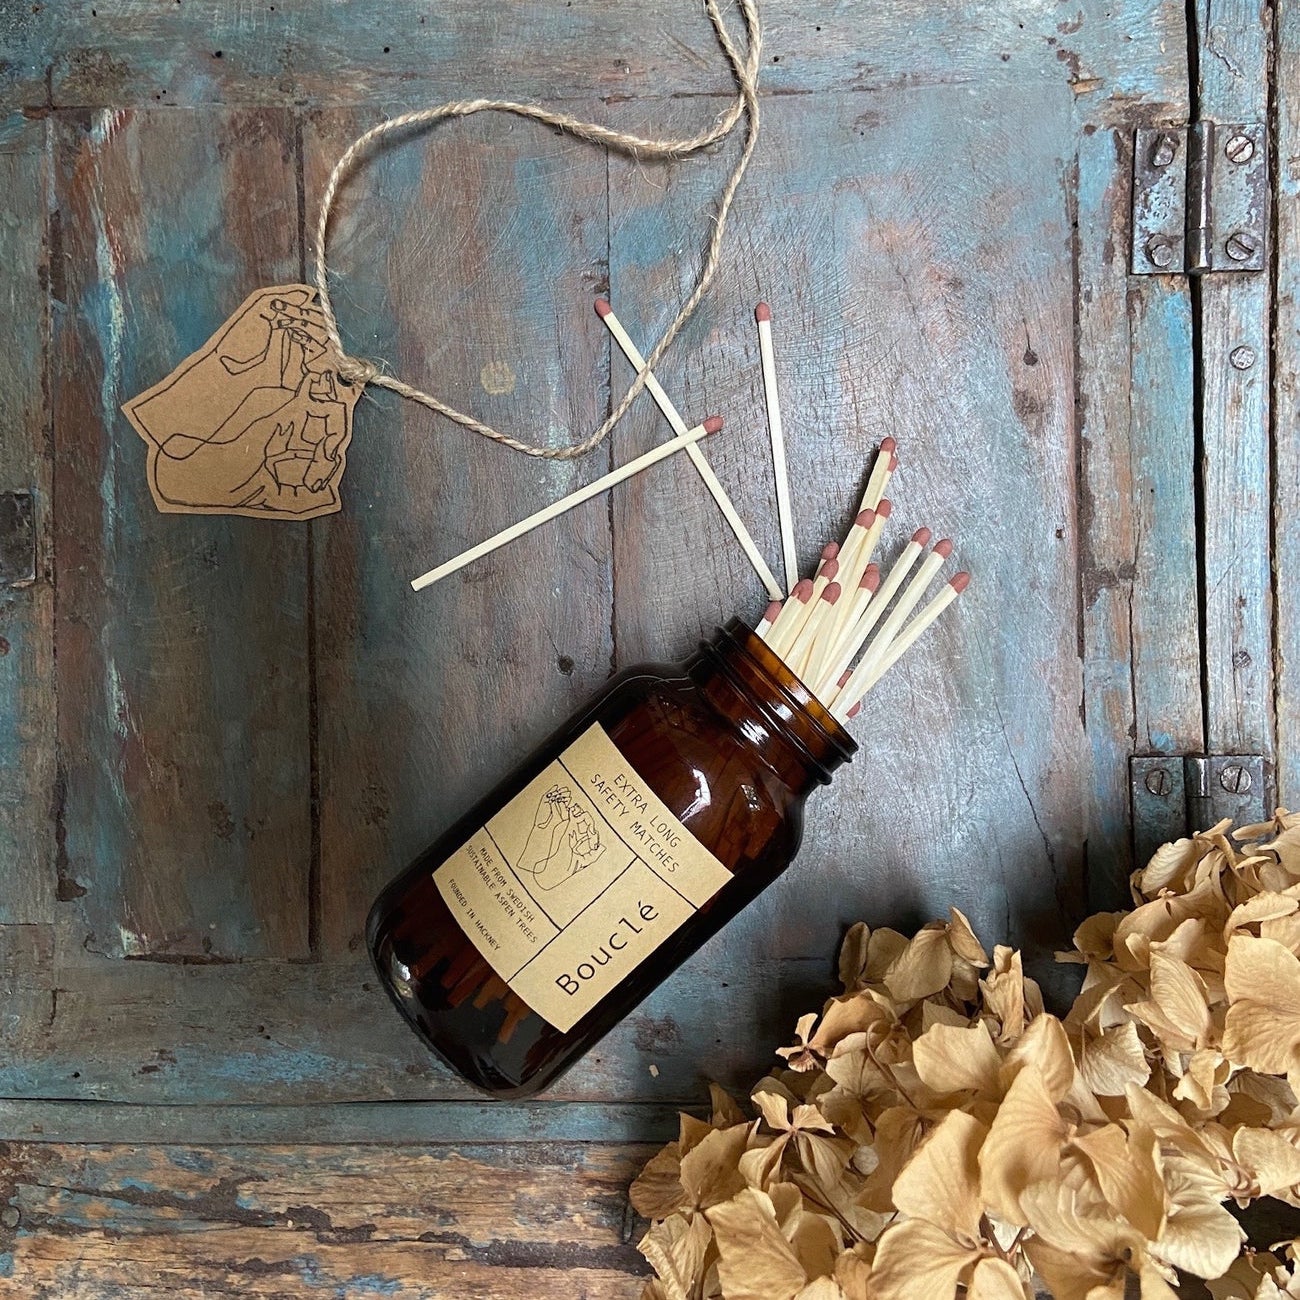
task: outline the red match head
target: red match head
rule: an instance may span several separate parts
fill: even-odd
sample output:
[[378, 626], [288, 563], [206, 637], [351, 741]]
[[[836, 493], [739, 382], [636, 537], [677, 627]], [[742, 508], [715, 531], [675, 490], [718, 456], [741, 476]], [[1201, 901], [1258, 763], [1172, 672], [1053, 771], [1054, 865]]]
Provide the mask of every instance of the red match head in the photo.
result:
[[837, 559], [833, 558], [828, 560], [821, 566], [818, 577], [825, 579], [828, 583], [834, 579], [837, 575], [839, 567], [839, 563]]
[[892, 502], [887, 498], [882, 498], [876, 508], [876, 513], [879, 518], [888, 519], [892, 513]]
[[766, 607], [762, 619], [770, 624], [775, 622], [782, 609], [782, 603], [779, 601], [771, 601]]
[[948, 584], [959, 594], [965, 591], [969, 584], [971, 575], [967, 571], [963, 571], [956, 574], [950, 579]]
[[859, 715], [862, 707], [862, 702], [858, 700], [848, 711], [845, 718], [854, 719]]
[[601, 298], [597, 298], [594, 303], [597, 314], [603, 318], [611, 314], [612, 308], [608, 300]]
[[951, 540], [945, 538], [936, 543], [934, 549], [934, 553], [946, 559], [951, 555], [953, 548], [953, 544]]
[[821, 552], [821, 559], [826, 562], [836, 559], [839, 553], [840, 548], [838, 543], [834, 541], [829, 541], [823, 548]]
[[830, 581], [823, 591], [822, 598], [828, 605], [834, 605], [840, 597], [841, 593], [841, 585], [835, 581]]
[[867, 565], [859, 585], [864, 589], [874, 594], [878, 590], [881, 579], [881, 572], [878, 564], [873, 562]]
[[708, 435], [716, 434], [723, 426], [723, 421], [721, 417], [717, 416], [709, 416], [703, 423], [703, 427]]
[[838, 680], [837, 687], [842, 689], [848, 682], [852, 674], [852, 669], [845, 669]]
[[899, 459], [896, 453], [891, 455], [889, 470], [891, 474], [897, 471], [899, 463]]
[[854, 526], [863, 529], [869, 529], [875, 521], [876, 513], [873, 509], [868, 508], [863, 510], [855, 517]]
[[798, 581], [792, 591], [791, 595], [802, 603], [806, 604], [810, 600], [813, 590], [813, 582], [809, 579], [805, 578]]
[[923, 527], [916, 530], [911, 539], [912, 543], [921, 546], [927, 545], [932, 534], [928, 527]]
[[768, 304], [764, 302], [760, 302], [755, 309], [755, 316], [757, 321], [762, 322], [770, 321], [772, 317], [771, 310]]
[[896, 441], [891, 435], [882, 440], [879, 450], [881, 454], [893, 453], [897, 446]]

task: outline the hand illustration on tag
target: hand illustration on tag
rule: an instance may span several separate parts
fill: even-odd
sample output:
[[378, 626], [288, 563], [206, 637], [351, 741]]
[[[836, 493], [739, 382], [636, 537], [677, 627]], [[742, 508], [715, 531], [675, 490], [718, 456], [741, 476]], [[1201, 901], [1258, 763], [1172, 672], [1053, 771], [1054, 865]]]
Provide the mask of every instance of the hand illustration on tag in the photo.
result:
[[293, 285], [261, 290], [249, 297], [223, 328], [160, 383], [123, 406], [128, 419], [148, 445], [148, 479], [156, 505], [164, 512], [219, 513], [306, 519], [340, 509], [339, 487], [352, 430], [352, 412], [362, 385], [343, 382], [338, 373], [339, 358], [330, 345], [312, 287]]
[[530, 873], [540, 889], [550, 890], [572, 878], [599, 860], [604, 850], [594, 818], [574, 797], [570, 788], [556, 784], [550, 787], [539, 800], [532, 827], [518, 864], [519, 870]]

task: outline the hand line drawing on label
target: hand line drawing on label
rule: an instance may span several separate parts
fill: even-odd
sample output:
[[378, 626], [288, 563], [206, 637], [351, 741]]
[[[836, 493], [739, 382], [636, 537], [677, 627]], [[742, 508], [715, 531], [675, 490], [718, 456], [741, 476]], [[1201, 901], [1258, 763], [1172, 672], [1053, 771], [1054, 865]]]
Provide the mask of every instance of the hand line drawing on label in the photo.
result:
[[540, 889], [551, 890], [574, 878], [601, 858], [605, 850], [594, 818], [574, 797], [570, 788], [557, 783], [544, 792], [538, 802], [533, 824], [516, 868], [530, 874]]

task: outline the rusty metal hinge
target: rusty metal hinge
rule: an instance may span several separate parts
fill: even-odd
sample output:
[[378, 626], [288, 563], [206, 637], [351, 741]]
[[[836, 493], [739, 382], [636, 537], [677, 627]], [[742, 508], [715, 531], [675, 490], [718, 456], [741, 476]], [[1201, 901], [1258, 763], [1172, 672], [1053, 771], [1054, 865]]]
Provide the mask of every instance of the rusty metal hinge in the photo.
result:
[[1266, 267], [1269, 197], [1266, 131], [1261, 123], [1231, 124], [1198, 121], [1187, 126], [1140, 128], [1134, 132], [1131, 269], [1134, 274], [1204, 273], [1262, 271]]
[[1263, 822], [1271, 809], [1269, 785], [1272, 771], [1261, 755], [1161, 755], [1130, 758], [1130, 788], [1132, 805], [1135, 865], [1143, 865], [1161, 844], [1206, 829], [1227, 817], [1237, 825]]

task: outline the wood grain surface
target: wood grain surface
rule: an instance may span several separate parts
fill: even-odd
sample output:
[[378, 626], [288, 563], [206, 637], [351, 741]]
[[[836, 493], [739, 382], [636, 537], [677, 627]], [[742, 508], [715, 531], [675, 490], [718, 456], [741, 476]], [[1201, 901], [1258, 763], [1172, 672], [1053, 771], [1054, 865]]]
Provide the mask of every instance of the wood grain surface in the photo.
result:
[[[0, 593], [0, 1143], [0, 1296], [636, 1296], [641, 1281], [623, 1189], [679, 1102], [698, 1103], [707, 1076], [743, 1090], [832, 984], [834, 951], [846, 923], [918, 925], [956, 902], [988, 941], [1024, 944], [1042, 972], [1085, 909], [1117, 904], [1131, 865], [1128, 756], [1238, 748], [1276, 756], [1281, 797], [1294, 793], [1300, 718], [1290, 687], [1300, 636], [1286, 592], [1300, 574], [1296, 451], [1296, 77], [1274, 79], [1280, 187], [1275, 320], [1267, 274], [1188, 283], [1126, 272], [1131, 129], [1202, 113], [1232, 122], [1266, 115], [1270, 50], [1294, 74], [1300, 28], [1252, 1], [1177, 3], [767, 4], [760, 151], [739, 198], [717, 285], [660, 370], [686, 416], [727, 419], [706, 451], [772, 563], [779, 557], [751, 308], [771, 302], [803, 557], [845, 524], [877, 440], [899, 438], [898, 537], [922, 523], [955, 537], [972, 591], [870, 701], [860, 759], [815, 801], [800, 863], [538, 1103], [488, 1104], [430, 1059], [383, 1002], [360, 936], [376, 888], [620, 666], [682, 655], [730, 613], [758, 615], [759, 587], [688, 462], [679, 457], [418, 597], [410, 576], [664, 438], [666, 427], [645, 398], [599, 453], [571, 465], [518, 458], [383, 392], [359, 403], [341, 514], [306, 525], [156, 514], [120, 401], [158, 379], [257, 287], [306, 275], [304, 230], [338, 151], [385, 114], [480, 92], [562, 103], [579, 115], [653, 133], [697, 131], [731, 89], [705, 14], [686, 2], [447, 5], [69, 2], [0, 7], [0, 314], [16, 323], [0, 362], [0, 492], [31, 492], [38, 522], [36, 579]], [[695, 274], [716, 191], [739, 142], [667, 167], [610, 156], [522, 122], [481, 118], [392, 143], [344, 188], [330, 244], [347, 347], [531, 440], [566, 443], [592, 430], [631, 376], [590, 307], [604, 291], [647, 352]], [[1241, 343], [1257, 349], [1251, 371], [1224, 363]]]

